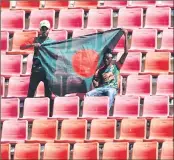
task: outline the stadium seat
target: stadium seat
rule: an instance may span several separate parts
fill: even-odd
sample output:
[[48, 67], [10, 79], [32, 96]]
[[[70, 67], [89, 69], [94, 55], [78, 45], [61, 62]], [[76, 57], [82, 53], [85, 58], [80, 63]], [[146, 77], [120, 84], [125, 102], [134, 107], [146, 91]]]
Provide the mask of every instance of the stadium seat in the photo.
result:
[[144, 9], [155, 6], [156, 4], [156, 0], [150, 0], [136, 1], [133, 0], [129, 2], [127, 6], [127, 7], [140, 8], [144, 8]]
[[128, 142], [116, 142], [118, 143], [110, 142], [106, 142], [104, 145], [103, 149], [103, 153], [102, 160], [117, 160], [115, 159], [122, 160], [128, 160], [129, 156], [129, 146]]
[[37, 89], [35, 95], [35, 97], [44, 97], [45, 96], [45, 92], [44, 83], [42, 81], [38, 84]]
[[136, 95], [142, 97], [142, 98], [147, 95], [151, 95], [152, 93], [152, 76], [150, 75], [129, 75], [127, 79], [126, 95]]
[[17, 145], [16, 143], [14, 154], [14, 159], [17, 160], [18, 158], [18, 160], [20, 159], [27, 160], [36, 159], [34, 160], [38, 159], [38, 160], [40, 159], [40, 155], [41, 147], [39, 143], [30, 143], [32, 144], [26, 143], [18, 143]]
[[20, 100], [17, 98], [3, 99], [2, 97], [1, 102], [1, 121], [10, 120], [17, 120], [19, 118], [19, 114]]
[[34, 31], [24, 32], [18, 31], [20, 32], [15, 32], [13, 37], [12, 46], [12, 50], [7, 52], [7, 54], [16, 54], [27, 55], [33, 53], [34, 53], [34, 47], [33, 47], [26, 49], [22, 50], [21, 47], [27, 45], [32, 44], [34, 40], [34, 38], [38, 36], [38, 33]]
[[30, 21], [28, 30], [39, 31], [40, 29], [40, 22], [43, 20], [48, 20], [50, 23], [50, 29], [51, 31], [54, 27], [55, 21], [55, 11], [53, 10], [32, 10], [30, 16]]
[[129, 30], [127, 31], [132, 31], [133, 29], [142, 28], [143, 26], [143, 9], [141, 8], [122, 8], [119, 10], [118, 17], [118, 21], [117, 28], [123, 28]]
[[22, 121], [16, 120], [7, 120], [3, 122], [2, 130], [1, 143], [9, 143], [14, 144], [18, 143], [23, 142], [27, 139], [28, 135], [28, 122], [25, 120], [20, 120]]
[[5, 144], [1, 144], [0, 148], [1, 146], [1, 149], [0, 156], [2, 160], [4, 159], [5, 160], [10, 160], [11, 158], [10, 151], [11, 145], [8, 143], [3, 143]]
[[72, 38], [79, 37], [79, 36], [83, 36], [91, 34], [97, 33], [97, 30], [95, 29], [77, 29], [73, 31]]
[[29, 85], [30, 77], [12, 77], [9, 79], [8, 92], [7, 97], [16, 97], [23, 98], [27, 97], [28, 89]]
[[144, 98], [143, 113], [142, 117], [147, 118], [145, 119], [150, 119], [156, 117], [160, 118], [164, 117], [168, 117], [169, 115], [169, 100], [168, 96], [158, 96], [152, 95], [154, 96], [147, 96]]
[[158, 158], [158, 143], [156, 142], [135, 142], [133, 147], [132, 156], [132, 160], [157, 160]]
[[144, 52], [155, 51], [155, 50], [157, 47], [157, 30], [153, 29], [134, 29], [132, 33], [131, 47], [130, 47], [129, 51], [138, 52]]
[[[48, 37], [52, 39], [53, 40], [58, 41], [56, 42], [61, 41], [67, 40], [68, 34], [69, 33], [65, 30], [58, 30], [56, 31], [50, 31]], [[46, 2], [48, 2], [47, 0]]]
[[154, 141], [163, 142], [169, 140], [173, 140], [173, 118], [154, 118], [151, 120], [150, 131], [149, 138], [144, 141]]
[[22, 59], [23, 59], [22, 55], [1, 55], [1, 75], [6, 78], [9, 78], [13, 76], [20, 76], [22, 72]]
[[169, 7], [173, 9], [174, 8], [173, 1], [169, 0], [159, 0], [161, 1], [156, 1], [156, 6], [159, 7]]
[[99, 159], [99, 144], [95, 142], [93, 143], [78, 143], [74, 144], [73, 156], [73, 160], [81, 159], [86, 160], [91, 160], [89, 159], [93, 160], [91, 159], [95, 160]]
[[58, 28], [60, 30], [68, 30], [66, 31], [71, 32], [75, 29], [83, 29], [84, 27], [84, 10], [82, 9], [62, 9], [62, 11], [61, 9], [59, 13]]
[[32, 65], [33, 61], [33, 54], [29, 54], [27, 57], [27, 63], [26, 70], [25, 74], [21, 74], [21, 76], [30, 76], [31, 74]]
[[10, 1], [8, 0], [1, 0], [0, 2], [0, 6], [1, 10], [9, 10], [10, 8]]
[[9, 49], [9, 33], [7, 32], [1, 32], [1, 38], [0, 42], [1, 46], [0, 44], [0, 50], [1, 54], [6, 54], [6, 51], [10, 50]]
[[159, 75], [157, 80], [157, 84], [156, 95], [166, 95], [171, 97], [169, 98], [173, 98], [174, 97], [173, 94], [174, 90], [173, 86], [174, 84], [173, 79], [173, 75]]
[[62, 123], [61, 131], [61, 135], [59, 140], [55, 140], [55, 142], [60, 143], [69, 143], [84, 142], [85, 138], [86, 140], [87, 134], [87, 120], [83, 119], [72, 119], [68, 120], [63, 120]]
[[47, 159], [56, 160], [68, 160], [70, 156], [70, 144], [68, 143], [47, 143], [46, 142], [44, 151], [43, 156], [43, 160], [49, 160]]
[[89, 12], [88, 16], [87, 29], [95, 29], [103, 31], [112, 29], [113, 25], [113, 10], [111, 9], [90, 9]]
[[32, 143], [39, 143], [44, 144], [48, 142], [54, 142], [54, 141], [57, 137], [58, 125], [58, 121], [56, 120], [47, 120], [41, 119], [37, 119], [33, 121], [31, 136], [31, 138], [30, 139], [25, 141], [25, 142]]
[[120, 135], [119, 139], [115, 139], [114, 141], [116, 142], [123, 141], [129, 142], [144, 141], [142, 140], [146, 138], [146, 120], [144, 119], [123, 119], [121, 123]]
[[5, 78], [1, 76], [1, 85], [0, 92], [0, 96], [4, 97], [5, 95]]
[[85, 10], [86, 11], [90, 10], [88, 9], [93, 9], [97, 8], [98, 4], [98, 1], [97, 0], [85, 1], [87, 0], [83, 0], [79, 1], [74, 1], [74, 4], [72, 8], [81, 8]]
[[163, 159], [169, 160], [173, 160], [174, 154], [173, 149], [174, 151], [173, 141], [165, 141], [164, 143], [163, 141], [162, 147], [161, 156], [161, 160], [165, 160]]
[[89, 140], [86, 140], [86, 142], [100, 142], [98, 143], [112, 142], [116, 137], [116, 127], [117, 121], [114, 119], [93, 119], [91, 123], [90, 135]]
[[166, 28], [172, 27], [171, 26], [171, 8], [167, 7], [149, 7], [151, 8], [147, 8], [146, 14], [145, 25], [144, 27], [147, 28], [153, 28], [161, 31], [162, 30]]
[[123, 35], [118, 42], [113, 50], [113, 53], [117, 53], [124, 52], [125, 36]]
[[24, 30], [25, 26], [25, 12], [22, 10], [16, 11], [12, 10], [14, 11], [10, 10], [2, 10], [1, 13], [1, 31], [9, 31], [10, 33], [21, 30]]
[[49, 116], [49, 109], [50, 99], [46, 97], [44, 98], [26, 98], [24, 102], [23, 115], [24, 116], [20, 119], [25, 119], [30, 122], [36, 119], [47, 119]]
[[83, 109], [82, 117], [79, 118], [83, 118], [89, 120], [90, 120], [98, 118], [104, 118], [104, 119], [108, 117], [109, 115], [109, 98], [106, 96], [102, 96], [104, 97], [86, 97], [84, 98]]

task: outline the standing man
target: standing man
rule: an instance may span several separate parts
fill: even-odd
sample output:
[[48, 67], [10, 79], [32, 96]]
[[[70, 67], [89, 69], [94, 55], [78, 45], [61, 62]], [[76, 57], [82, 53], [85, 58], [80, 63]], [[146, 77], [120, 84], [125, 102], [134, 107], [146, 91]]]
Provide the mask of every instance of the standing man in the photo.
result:
[[103, 58], [104, 66], [103, 66], [97, 70], [93, 78], [93, 84], [95, 88], [87, 93], [86, 92], [86, 96], [109, 96], [109, 105], [110, 109], [114, 104], [114, 100], [118, 90], [118, 79], [119, 71], [121, 66], [124, 62], [126, 57], [127, 57], [128, 52], [127, 35], [127, 31], [125, 30], [123, 30], [125, 38], [125, 40], [124, 53], [116, 64], [112, 64], [112, 60], [113, 56], [111, 52], [107, 52], [104, 56]]

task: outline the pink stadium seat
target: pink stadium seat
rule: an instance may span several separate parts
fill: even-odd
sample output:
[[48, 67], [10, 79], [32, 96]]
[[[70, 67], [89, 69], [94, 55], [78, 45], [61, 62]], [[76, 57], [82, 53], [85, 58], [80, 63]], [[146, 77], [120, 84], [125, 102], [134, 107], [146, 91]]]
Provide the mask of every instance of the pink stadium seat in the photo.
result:
[[132, 0], [134, 1], [130, 1], [127, 6], [127, 7], [140, 8], [146, 8], [144, 9], [155, 6], [156, 2], [156, 0], [150, 0], [136, 1]]
[[87, 11], [87, 10], [97, 8], [98, 2], [97, 0], [85, 1], [87, 0], [83, 0], [79, 1], [74, 1], [74, 4], [72, 8], [81, 8]]
[[50, 31], [48, 37], [49, 35], [49, 39], [50, 38], [58, 42], [58, 41], [62, 41], [67, 40], [68, 34], [69, 33], [65, 30], [58, 30], [56, 31]]
[[10, 120], [17, 120], [19, 118], [19, 114], [20, 100], [17, 98], [11, 98], [9, 99], [1, 99], [1, 121]]
[[40, 22], [43, 20], [48, 20], [50, 23], [50, 29], [52, 30], [54, 27], [55, 21], [54, 23], [55, 19], [54, 21], [55, 13], [55, 11], [53, 10], [32, 10], [30, 16], [30, 21], [28, 30], [34, 30], [39, 31], [40, 29], [39, 30], [40, 26]]
[[49, 116], [49, 106], [50, 102], [49, 98], [45, 97], [46, 98], [26, 98], [24, 102], [23, 117], [20, 119], [25, 119], [30, 122], [36, 119], [47, 119]]
[[39, 143], [27, 144], [29, 143], [18, 143], [17, 145], [16, 143], [14, 154], [14, 159], [21, 159], [25, 160], [23, 159], [27, 160], [36, 159], [40, 159], [40, 155], [41, 147]]
[[145, 119], [150, 119], [156, 117], [160, 118], [163, 117], [168, 117], [169, 115], [169, 100], [168, 96], [157, 96], [153, 95], [155, 96], [146, 96], [144, 99], [143, 113], [142, 117], [147, 118]]
[[88, 29], [106, 30], [108, 30], [112, 29], [113, 25], [113, 18], [112, 20], [113, 14], [113, 10], [111, 9], [90, 9], [89, 12], [87, 26]]
[[20, 75], [22, 72], [22, 57], [23, 59], [22, 55], [1, 55], [1, 75], [5, 77], [5, 78], [9, 78], [13, 76], [20, 76]]
[[123, 35], [118, 42], [113, 50], [114, 53], [124, 52], [125, 36]]
[[62, 9], [61, 11], [60, 9], [59, 16], [58, 25], [58, 29], [63, 30], [61, 29], [69, 30], [67, 31], [71, 32], [75, 29], [83, 29], [84, 27], [84, 10], [82, 9]]
[[122, 8], [119, 10], [118, 17], [118, 23], [117, 28], [123, 28], [129, 30], [127, 31], [132, 31], [133, 29], [142, 28], [143, 26], [143, 9], [141, 8]]
[[0, 92], [0, 96], [4, 97], [5, 95], [5, 78], [1, 76], [1, 85]]
[[33, 54], [29, 54], [27, 57], [27, 63], [26, 70], [25, 74], [21, 74], [21, 76], [30, 76], [31, 74], [32, 65], [33, 61]]
[[58, 122], [57, 120], [52, 120], [36, 119], [38, 120], [34, 120], [33, 123], [32, 128], [31, 137], [30, 139], [25, 141], [25, 142], [32, 143], [39, 143], [44, 144], [48, 142], [55, 142], [53, 141], [57, 138]]
[[0, 2], [0, 6], [1, 10], [9, 10], [10, 8], [10, 1], [8, 0], [1, 0]]
[[103, 153], [102, 160], [107, 160], [105, 159], [112, 160], [117, 160], [115, 159], [122, 160], [128, 160], [129, 156], [129, 146], [128, 142], [119, 142], [115, 143], [111, 142], [106, 142], [104, 145], [103, 149]]
[[70, 144], [68, 143], [47, 143], [46, 142], [43, 156], [43, 160], [49, 160], [47, 159], [56, 160], [69, 160], [70, 154]]
[[157, 30], [153, 29], [134, 29], [132, 33], [131, 47], [130, 47], [129, 51], [138, 52], [142, 52], [155, 51], [155, 50], [157, 47]]
[[126, 95], [136, 95], [142, 97], [146, 96], [147, 95], [151, 95], [152, 93], [152, 76], [150, 75], [129, 75], [127, 79]]
[[81, 36], [83, 36], [91, 34], [97, 33], [97, 30], [95, 29], [76, 29], [75, 31], [74, 29], [72, 36], [73, 38]]
[[9, 49], [9, 33], [7, 32], [1, 32], [1, 36], [0, 45], [0, 50], [1, 54], [6, 54], [6, 51], [10, 50]]
[[146, 13], [145, 26], [143, 27], [148, 28], [153, 28], [159, 30], [163, 30], [163, 29], [171, 27], [171, 8], [167, 7], [150, 7], [149, 9], [148, 7]]
[[173, 1], [169, 0], [162, 0], [160, 1], [156, 1], [156, 6], [159, 7], [169, 7], [173, 9], [174, 7]]
[[173, 141], [165, 141], [164, 143], [163, 141], [162, 147], [161, 156], [161, 160], [165, 159], [168, 160], [173, 160], [174, 154], [173, 149], [174, 151]]
[[35, 94], [35, 97], [44, 97], [45, 96], [45, 92], [44, 83], [41, 81], [38, 86]]
[[8, 10], [4, 10], [2, 11], [1, 12], [1, 31], [7, 31], [12, 32], [22, 30], [25, 28], [25, 12], [23, 10], [17, 11]]
[[87, 120], [83, 119], [71, 119], [69, 120], [63, 120], [62, 122], [61, 135], [59, 140], [55, 140], [55, 142], [62, 143], [62, 142], [65, 143], [69, 143], [84, 142], [85, 138], [86, 140], [87, 134]]
[[99, 144], [96, 142], [92, 143], [78, 143], [74, 144], [73, 156], [73, 160], [82, 159], [87, 160], [94, 159], [92, 160], [97, 159], [95, 160], [99, 159]]
[[0, 156], [2, 160], [4, 159], [5, 160], [10, 160], [11, 158], [10, 153], [11, 145], [8, 143], [4, 143], [6, 144], [1, 144], [0, 148], [1, 146], [1, 149]]
[[143, 141], [146, 137], [146, 120], [144, 119], [123, 119], [121, 123], [120, 135], [119, 139], [118, 139], [113, 140], [117, 142], [122, 141], [130, 142]]
[[106, 97], [86, 97], [84, 98], [83, 109], [82, 118], [84, 118], [88, 120], [91, 120], [97, 118], [104, 118], [104, 119], [108, 117], [109, 115], [109, 98], [105, 96]]
[[86, 142], [97, 142], [102, 143], [109, 142], [113, 141], [116, 137], [116, 125], [117, 123], [115, 119], [93, 119], [91, 123], [91, 127], [89, 140], [86, 140]]
[[136, 142], [133, 147], [132, 158], [132, 160], [147, 160], [158, 159], [158, 143], [156, 142]]
[[25, 120], [20, 120], [22, 121], [16, 120], [7, 120], [3, 122], [2, 133], [1, 139], [1, 143], [10, 143], [14, 144], [18, 143], [23, 142], [27, 139], [28, 135], [28, 122]]

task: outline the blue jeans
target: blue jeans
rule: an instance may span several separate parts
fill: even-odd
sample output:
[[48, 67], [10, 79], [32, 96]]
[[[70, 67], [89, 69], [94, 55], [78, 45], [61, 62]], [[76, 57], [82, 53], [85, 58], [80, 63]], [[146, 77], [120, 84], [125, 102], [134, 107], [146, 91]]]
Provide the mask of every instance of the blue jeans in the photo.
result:
[[86, 93], [86, 96], [109, 96], [109, 107], [111, 108], [114, 104], [115, 97], [117, 93], [117, 90], [114, 88], [113, 88], [106, 86], [101, 86], [103, 87], [96, 88]]

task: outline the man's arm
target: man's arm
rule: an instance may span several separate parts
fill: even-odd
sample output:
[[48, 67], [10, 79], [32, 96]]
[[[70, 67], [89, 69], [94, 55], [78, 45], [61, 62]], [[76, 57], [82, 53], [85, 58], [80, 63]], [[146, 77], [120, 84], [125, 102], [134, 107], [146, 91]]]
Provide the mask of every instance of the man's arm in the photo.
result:
[[24, 50], [32, 47], [36, 47], [36, 48], [41, 46], [41, 44], [39, 43], [37, 43], [36, 38], [35, 38], [32, 44], [22, 44], [20, 47], [21, 50]]
[[93, 78], [93, 79], [92, 83], [93, 81], [93, 85], [95, 88], [99, 86], [99, 79], [98, 74], [99, 70], [97, 70]]

